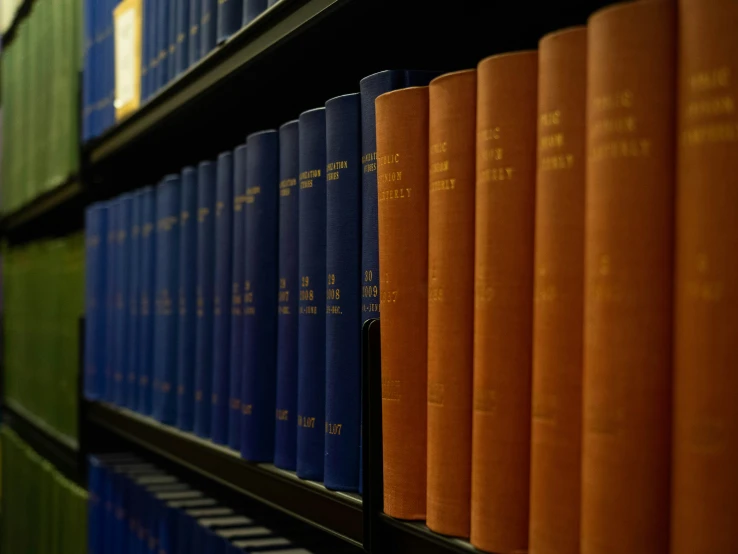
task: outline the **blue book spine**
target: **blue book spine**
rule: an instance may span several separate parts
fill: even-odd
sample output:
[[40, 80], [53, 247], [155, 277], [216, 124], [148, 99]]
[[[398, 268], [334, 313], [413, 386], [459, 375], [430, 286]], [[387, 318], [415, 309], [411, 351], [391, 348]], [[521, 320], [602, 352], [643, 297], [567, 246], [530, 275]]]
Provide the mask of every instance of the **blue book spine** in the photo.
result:
[[200, 56], [204, 57], [215, 47], [216, 43], [217, 4], [217, 0], [201, 0], [200, 35]]
[[114, 68], [115, 64], [114, 51], [114, 21], [113, 10], [118, 4], [120, 0], [112, 0], [107, 14], [108, 22], [108, 34], [107, 42], [108, 46], [107, 61], [107, 72], [108, 78], [106, 90], [106, 98], [105, 102], [106, 116], [106, 128], [112, 127], [115, 123], [115, 109], [114, 105], [115, 89], [115, 81]]
[[139, 335], [138, 330], [140, 326], [139, 316], [141, 275], [141, 227], [143, 200], [143, 194], [139, 191], [133, 194], [132, 205], [132, 212], [129, 238], [130, 246], [130, 257], [129, 290], [127, 307], [129, 312], [127, 337], [128, 341], [128, 366], [126, 378], [126, 407], [135, 410], [138, 402], [138, 396], [139, 358], [137, 354], [139, 350]]
[[241, 27], [243, 15], [243, 7], [242, 0], [219, 0], [217, 7], [217, 42], [220, 43], [224, 41]]
[[126, 406], [126, 377], [128, 373], [129, 363], [128, 337], [130, 326], [129, 294], [130, 286], [131, 258], [130, 239], [131, 219], [133, 200], [132, 195], [124, 194], [121, 198], [119, 208], [119, 216], [117, 234], [116, 271], [118, 275], [116, 282], [116, 326], [114, 378], [114, 403], [119, 406]]
[[95, 26], [94, 15], [94, 0], [84, 0], [84, 37], [83, 80], [83, 106], [82, 129], [82, 139], [84, 143], [91, 138], [92, 89], [93, 72], [92, 69], [92, 54], [93, 50]]
[[154, 337], [154, 377], [153, 396], [154, 417], [163, 423], [174, 424], [176, 417], [176, 392], [173, 387], [176, 380], [177, 362], [177, 328], [176, 293], [178, 289], [179, 253], [180, 179], [178, 175], [168, 175], [157, 188], [157, 237], [156, 260], [156, 303]]
[[148, 80], [147, 99], [155, 95], [158, 89], [159, 79], [158, 72], [159, 68], [158, 59], [158, 38], [159, 0], [147, 0], [147, 12], [148, 18], [146, 31], [147, 35], [148, 50], [147, 54], [148, 72]]
[[177, 9], [177, 23], [176, 34], [175, 57], [175, 77], [186, 70], [189, 64], [189, 40], [190, 14], [190, 0], [177, 0], [178, 4]]
[[202, 0], [189, 0], [190, 14], [189, 20], [188, 45], [188, 65], [190, 66], [195, 64], [201, 58], [200, 47], [201, 5]]
[[243, 458], [252, 461], [273, 461], [274, 442], [276, 375], [278, 267], [278, 256], [277, 251], [279, 232], [278, 220], [279, 160], [278, 131], [270, 130], [250, 135], [247, 140], [248, 152], [246, 179], [247, 184], [245, 201], [246, 217], [245, 277], [243, 297], [244, 328], [243, 341], [243, 379], [241, 391], [241, 401], [243, 418], [242, 427], [241, 452]]
[[299, 281], [298, 276], [298, 195], [297, 180], [299, 171], [298, 140], [298, 121], [294, 120], [281, 126], [279, 132], [280, 163], [279, 178], [279, 203], [278, 274], [277, 345], [277, 374], [275, 440], [274, 462], [277, 467], [292, 471], [296, 470], [297, 360], [298, 298]]
[[170, 2], [176, 0], [157, 0], [158, 6], [157, 29], [157, 44], [158, 52], [157, 57], [158, 65], [157, 73], [158, 79], [157, 86], [157, 90], [162, 88], [168, 83], [168, 60], [169, 38], [169, 28]]
[[141, 59], [140, 92], [141, 102], [144, 102], [148, 97], [148, 26], [150, 22], [150, 18], [148, 12], [150, 4], [150, 0], [141, 0], [141, 12], [142, 16], [141, 27]]
[[228, 426], [230, 370], [230, 328], [231, 316], [229, 307], [231, 294], [232, 264], [233, 179], [233, 152], [220, 153], [217, 161], [216, 180], [215, 243], [215, 266], [213, 308], [213, 386], [211, 399], [212, 407], [212, 422], [211, 437], [217, 444], [225, 444], [228, 439]]
[[326, 104], [326, 154], [327, 158], [326, 179], [326, 269], [327, 273], [326, 308], [326, 405], [324, 484], [331, 489], [345, 491], [357, 491], [359, 486], [359, 465], [361, 386], [361, 290], [359, 286], [361, 265], [361, 202], [362, 198], [361, 135], [361, 94], [349, 94], [329, 100]]
[[153, 409], [152, 396], [153, 369], [154, 363], [154, 314], [156, 251], [156, 193], [153, 187], [147, 186], [141, 192], [141, 274], [139, 297], [139, 342], [138, 411], [145, 415], [150, 415]]
[[324, 467], [325, 363], [326, 221], [326, 185], [325, 108], [318, 108], [300, 114], [299, 122], [299, 266], [298, 366], [297, 457], [297, 476], [305, 479], [322, 480]]
[[181, 430], [192, 431], [194, 424], [194, 395], [196, 340], [196, 320], [197, 238], [197, 171], [191, 167], [185, 167], [182, 172], [180, 213], [179, 264], [179, 279], [178, 366], [177, 391], [178, 401], [177, 425]]
[[231, 318], [229, 408], [228, 431], [228, 444], [231, 448], [239, 450], [241, 441], [241, 400], [240, 396], [243, 367], [243, 334], [244, 324], [242, 306], [243, 300], [245, 272], [245, 209], [247, 149], [247, 145], [240, 145], [234, 151], [234, 182], [233, 205], [233, 246]]
[[103, 481], [103, 471], [100, 460], [93, 456], [88, 456], [88, 507], [87, 548], [88, 554], [102, 554], [103, 544], [102, 525], [101, 500]]
[[105, 364], [103, 394], [104, 401], [112, 402], [114, 398], [115, 345], [116, 334], [115, 330], [116, 322], [116, 294], [118, 277], [116, 267], [118, 245], [117, 240], [117, 232], [119, 223], [119, 213], [120, 199], [113, 199], [109, 205], [109, 213], [107, 239], [106, 266], [106, 326], [105, 349]]
[[243, 10], [243, 21], [242, 25], [244, 26], [248, 24], [266, 10], [267, 6], [267, 0], [244, 0], [245, 4]]
[[174, 79], [176, 73], [176, 61], [175, 57], [177, 38], [178, 12], [177, 12], [179, 0], [169, 0], [168, 31], [168, 37], [167, 70], [167, 83]]
[[86, 209], [85, 222], [86, 246], [85, 258], [86, 262], [85, 285], [85, 322], [84, 389], [85, 399], [94, 400], [98, 398], [99, 390], [97, 385], [99, 373], [101, 369], [97, 353], [103, 351], [103, 346], [98, 341], [99, 329], [104, 327], [104, 319], [99, 318], [102, 312], [99, 298], [104, 290], [104, 284], [101, 289], [100, 276], [104, 271], [104, 250], [101, 246], [106, 243], [100, 239], [105, 237], [103, 228], [105, 209], [102, 204], [95, 204]]
[[215, 255], [215, 168], [213, 162], [206, 161], [199, 163], [197, 180], [198, 188], [197, 268], [197, 278], [196, 287], [197, 301], [195, 391], [195, 433], [202, 437], [209, 437], [211, 426], [211, 411], [213, 344], [213, 298]]

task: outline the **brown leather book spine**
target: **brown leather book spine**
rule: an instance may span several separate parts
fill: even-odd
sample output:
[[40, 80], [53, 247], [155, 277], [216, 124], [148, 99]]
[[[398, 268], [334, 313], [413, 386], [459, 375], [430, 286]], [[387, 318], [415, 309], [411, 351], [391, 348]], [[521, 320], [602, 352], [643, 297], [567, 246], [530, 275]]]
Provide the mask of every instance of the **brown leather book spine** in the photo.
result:
[[528, 538], [529, 493], [533, 264], [535, 201], [538, 55], [536, 50], [493, 56], [480, 62], [478, 70], [476, 137], [476, 241], [475, 276], [472, 496], [471, 542], [479, 549], [496, 552], [526, 550]]
[[471, 441], [472, 369], [473, 363], [474, 213], [475, 195], [474, 158], [476, 107], [476, 70], [467, 70], [439, 76], [429, 85], [429, 218], [428, 310], [428, 396], [427, 525], [435, 532], [468, 538], [470, 525]]
[[612, 6], [594, 14], [589, 20], [588, 43], [586, 232], [585, 243], [585, 286], [581, 554], [659, 554], [669, 552], [669, 535], [672, 356], [673, 246], [675, 171], [676, 6], [669, 0], [645, 0]]
[[389, 515], [400, 519], [423, 520], [426, 513], [427, 400], [428, 220], [428, 161], [429, 103], [427, 87], [413, 87], [382, 94], [376, 101], [378, 190], [379, 262], [381, 281], [381, 332], [384, 511]]
[[529, 552], [533, 554], [579, 554], [581, 462], [584, 255], [585, 155], [587, 32], [586, 27], [577, 27], [546, 35], [539, 44], [538, 113], [538, 156], [536, 198], [532, 410]]
[[717, 552], [734, 552], [738, 547], [738, 405], [736, 398], [738, 383], [738, 297], [729, 290], [738, 283], [738, 219], [735, 214], [738, 204], [738, 129], [736, 115], [738, 99], [738, 3], [732, 0], [680, 0], [679, 5], [680, 36], [679, 43], [676, 251], [675, 361], [671, 544], [672, 554], [699, 554]]

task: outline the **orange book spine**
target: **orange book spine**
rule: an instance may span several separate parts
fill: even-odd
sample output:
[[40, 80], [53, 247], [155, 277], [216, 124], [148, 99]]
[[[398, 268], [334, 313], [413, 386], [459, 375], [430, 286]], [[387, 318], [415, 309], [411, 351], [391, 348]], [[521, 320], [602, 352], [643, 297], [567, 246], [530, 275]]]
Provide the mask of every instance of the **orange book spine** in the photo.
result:
[[581, 554], [661, 554], [669, 551], [670, 465], [671, 432], [673, 247], [675, 168], [676, 8], [669, 0], [645, 0], [614, 5], [597, 12], [589, 19], [588, 52], [584, 355], [581, 538]]
[[428, 394], [427, 525], [434, 531], [448, 535], [468, 537], [470, 524], [472, 362], [473, 352], [474, 218], [475, 191], [474, 160], [476, 104], [476, 70], [468, 70], [439, 76], [429, 85], [429, 202], [428, 327]]
[[376, 101], [378, 189], [378, 221], [381, 285], [381, 332], [384, 510], [390, 516], [405, 519], [426, 519], [427, 389], [428, 233], [428, 161], [429, 103], [427, 87], [413, 87], [390, 92], [379, 96]]
[[478, 71], [476, 136], [476, 234], [474, 332], [474, 368], [471, 531], [471, 543], [482, 550], [498, 552], [525, 550], [528, 542], [532, 324], [533, 263], [535, 200], [538, 54], [535, 50], [494, 56], [479, 62]]
[[738, 191], [735, 181], [738, 170], [738, 130], [735, 113], [738, 99], [738, 3], [732, 0], [680, 0], [678, 129], [675, 342], [674, 358], [675, 362], [671, 545], [673, 554], [695, 554], [736, 551], [738, 547], [738, 472], [738, 404], [734, 395], [738, 382], [738, 343], [735, 338], [738, 327], [738, 297], [729, 291], [738, 281], [738, 221], [736, 214]]
[[585, 27], [577, 27], [546, 35], [539, 44], [538, 109], [538, 157], [536, 195], [532, 413], [529, 549], [531, 554], [579, 554], [581, 465], [584, 250], [586, 77], [587, 31]]

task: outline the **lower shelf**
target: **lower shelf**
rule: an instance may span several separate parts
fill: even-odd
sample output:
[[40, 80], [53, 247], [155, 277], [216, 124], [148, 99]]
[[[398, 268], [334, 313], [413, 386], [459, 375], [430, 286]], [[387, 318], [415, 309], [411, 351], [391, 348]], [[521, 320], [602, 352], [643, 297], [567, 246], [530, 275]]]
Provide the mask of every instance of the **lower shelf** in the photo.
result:
[[468, 553], [487, 554], [476, 549], [467, 541], [440, 535], [432, 531], [424, 523], [398, 520], [384, 514], [380, 514], [377, 523], [380, 546], [379, 551], [383, 554], [400, 554], [410, 553], [435, 554]]

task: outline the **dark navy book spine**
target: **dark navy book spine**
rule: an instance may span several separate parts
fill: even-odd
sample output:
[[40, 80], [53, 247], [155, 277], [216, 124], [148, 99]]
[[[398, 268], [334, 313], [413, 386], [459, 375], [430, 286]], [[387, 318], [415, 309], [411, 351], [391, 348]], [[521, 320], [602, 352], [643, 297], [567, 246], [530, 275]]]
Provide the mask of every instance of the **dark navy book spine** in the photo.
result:
[[359, 284], [361, 267], [361, 203], [362, 197], [361, 144], [361, 97], [359, 93], [340, 96], [326, 102], [326, 261], [326, 395], [324, 484], [331, 489], [345, 491], [357, 491], [359, 484], [359, 458], [361, 390], [361, 291]]
[[137, 354], [139, 350], [139, 337], [138, 330], [140, 326], [139, 316], [141, 273], [141, 228], [143, 197], [142, 192], [138, 191], [133, 194], [131, 222], [129, 237], [130, 247], [130, 257], [129, 290], [127, 308], [129, 313], [127, 338], [128, 366], [125, 378], [126, 401], [125, 406], [133, 410], [137, 408], [138, 394], [139, 359]]
[[114, 384], [114, 403], [119, 406], [126, 406], [126, 379], [129, 363], [128, 337], [130, 326], [129, 293], [130, 287], [131, 257], [130, 240], [131, 218], [133, 199], [131, 194], [125, 194], [120, 198], [117, 236], [116, 269], [118, 276], [116, 280], [116, 328], [115, 351]]
[[103, 480], [103, 470], [100, 460], [94, 456], [88, 455], [88, 492], [87, 527], [87, 548], [88, 554], [103, 554], [102, 515], [101, 504]]
[[176, 393], [175, 386], [177, 367], [177, 315], [176, 305], [179, 273], [178, 257], [180, 202], [180, 176], [169, 174], [157, 188], [157, 237], [156, 260], [156, 304], [154, 338], [154, 373], [153, 396], [154, 417], [162, 423], [173, 424], [176, 419]]
[[243, 337], [243, 380], [241, 389], [242, 423], [241, 454], [246, 460], [258, 462], [273, 461], [274, 451], [275, 402], [276, 388], [276, 357], [278, 273], [278, 247], [279, 136], [277, 130], [268, 130], [250, 135], [247, 140], [249, 155], [247, 160], [246, 179], [247, 184], [245, 201], [246, 221], [245, 274], [243, 297], [244, 330]]
[[142, 204], [141, 213], [141, 278], [139, 300], [139, 342], [138, 411], [145, 415], [150, 415], [153, 409], [152, 398], [153, 369], [154, 365], [154, 315], [155, 283], [156, 251], [156, 191], [152, 186], [146, 186], [141, 191]]
[[99, 203], [93, 205], [87, 209], [85, 226], [86, 234], [86, 271], [85, 292], [86, 310], [85, 339], [84, 386], [85, 398], [92, 401], [100, 398], [103, 383], [101, 377], [104, 373], [105, 321], [106, 250], [107, 210], [105, 204]]
[[215, 239], [215, 268], [213, 306], [213, 385], [211, 400], [212, 406], [212, 422], [211, 439], [218, 444], [226, 444], [228, 439], [228, 426], [230, 371], [230, 329], [231, 317], [230, 308], [232, 269], [233, 177], [233, 152], [224, 152], [219, 155], [216, 170]]
[[168, 46], [167, 59], [167, 83], [171, 81], [176, 74], [175, 64], [176, 62], [175, 56], [177, 37], [178, 11], [179, 0], [169, 0], [169, 5], [168, 28], [167, 34], [168, 38], [167, 42]]
[[95, 39], [95, 21], [94, 17], [95, 3], [93, 0], [84, 0], [84, 37], [83, 80], [83, 106], [82, 129], [82, 139], [84, 143], [92, 137], [91, 116], [93, 105], [93, 100], [92, 85], [94, 77], [93, 68], [93, 47]]
[[274, 462], [277, 467], [292, 471], [296, 470], [297, 360], [298, 294], [299, 287], [298, 268], [298, 193], [297, 182], [299, 170], [298, 135], [298, 120], [281, 125], [279, 132], [279, 210], [278, 271], [277, 346], [276, 373], [277, 377], [275, 416], [275, 443]]
[[217, 7], [217, 42], [220, 43], [224, 41], [241, 27], [243, 16], [243, 7], [242, 0], [219, 0]]
[[157, 91], [165, 86], [168, 80], [168, 59], [170, 3], [176, 0], [157, 0], [158, 7], [157, 22]]
[[217, 0], [201, 0], [200, 35], [200, 56], [204, 57], [215, 47], [216, 43], [217, 4]]
[[244, 26], [248, 24], [266, 10], [267, 6], [267, 0], [244, 0], [245, 4], [243, 10], [243, 20], [242, 25]]
[[186, 40], [188, 40], [188, 65], [191, 66], [199, 61], [201, 57], [200, 33], [201, 21], [201, 4], [202, 0], [189, 0], [189, 29]]
[[149, 20], [147, 23], [148, 53], [147, 51], [148, 71], [147, 98], [155, 95], [159, 87], [159, 79], [158, 72], [159, 68], [158, 59], [159, 54], [158, 37], [159, 0], [148, 0], [147, 11]]
[[115, 350], [116, 333], [115, 328], [117, 318], [116, 311], [116, 296], [118, 276], [116, 272], [117, 252], [118, 248], [117, 239], [120, 199], [117, 198], [109, 202], [106, 262], [106, 328], [104, 385], [102, 389], [102, 396], [106, 402], [113, 402], [114, 394]]
[[210, 160], [199, 163], [197, 180], [198, 188], [197, 268], [197, 279], [196, 284], [197, 306], [195, 370], [195, 423], [194, 432], [201, 437], [209, 437], [211, 430], [211, 399], [213, 375], [212, 371], [213, 353], [213, 297], [215, 254], [215, 165]]
[[150, 4], [150, 0], [141, 0], [141, 55], [140, 86], [140, 94], [141, 102], [144, 102], [148, 97], [148, 50], [149, 46], [148, 39], [148, 27], [150, 23], [150, 17], [148, 13]]
[[326, 269], [325, 265], [326, 245], [326, 191], [325, 108], [319, 108], [302, 113], [299, 118], [299, 262], [298, 370], [297, 453], [297, 474], [300, 478], [322, 481], [324, 465], [325, 383], [325, 297]]
[[179, 75], [187, 69], [189, 65], [189, 39], [190, 17], [190, 0], [177, 0], [177, 20], [176, 33], [175, 56], [175, 76]]
[[194, 424], [194, 395], [196, 340], [196, 318], [197, 242], [197, 171], [191, 167], [185, 167], [181, 175], [181, 185], [179, 254], [179, 294], [178, 349], [177, 364], [178, 368], [177, 385], [177, 425], [181, 430], [192, 431]]
[[268, 7], [270, 7], [274, 5], [280, 1], [278, 0], [268, 0]]
[[240, 450], [241, 432], [241, 409], [240, 396], [243, 367], [243, 332], [244, 324], [242, 307], [245, 272], [245, 209], [247, 148], [245, 144], [237, 147], [234, 151], [233, 231], [232, 237], [233, 255], [231, 289], [230, 381], [229, 388], [228, 445], [235, 450]]

